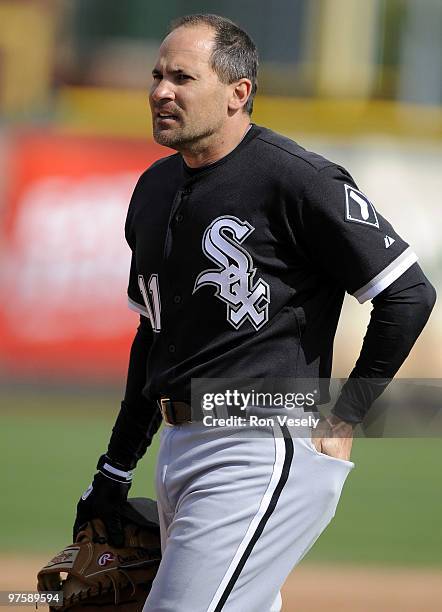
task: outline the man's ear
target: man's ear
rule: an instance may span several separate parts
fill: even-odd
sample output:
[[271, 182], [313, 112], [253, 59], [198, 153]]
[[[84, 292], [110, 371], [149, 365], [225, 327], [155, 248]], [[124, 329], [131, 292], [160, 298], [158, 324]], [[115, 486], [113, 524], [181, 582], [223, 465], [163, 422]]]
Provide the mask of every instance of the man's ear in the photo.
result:
[[229, 110], [234, 111], [239, 110], [245, 106], [250, 95], [252, 87], [252, 84], [250, 80], [246, 78], [243, 78], [238, 81], [232, 84], [232, 88], [228, 106]]

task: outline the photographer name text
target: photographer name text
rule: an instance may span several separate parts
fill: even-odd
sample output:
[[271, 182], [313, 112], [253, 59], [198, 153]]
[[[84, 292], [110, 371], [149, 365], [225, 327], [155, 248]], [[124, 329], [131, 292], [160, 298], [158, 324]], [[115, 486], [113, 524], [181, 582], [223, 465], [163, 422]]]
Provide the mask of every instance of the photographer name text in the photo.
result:
[[249, 426], [266, 427], [274, 427], [275, 425], [293, 427], [306, 427], [315, 429], [321, 420], [312, 416], [296, 418], [285, 415], [278, 415], [266, 417], [259, 417], [251, 414], [248, 418], [236, 416], [232, 416], [224, 418], [219, 418], [212, 415], [207, 415], [203, 417], [203, 425], [210, 427], [245, 427]]

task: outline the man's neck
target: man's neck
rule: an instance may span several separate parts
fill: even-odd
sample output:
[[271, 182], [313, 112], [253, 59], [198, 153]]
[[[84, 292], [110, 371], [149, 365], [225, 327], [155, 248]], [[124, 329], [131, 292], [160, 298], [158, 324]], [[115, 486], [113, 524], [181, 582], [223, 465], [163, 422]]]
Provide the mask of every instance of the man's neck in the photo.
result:
[[249, 130], [251, 126], [249, 119], [247, 117], [237, 129], [231, 129], [219, 135], [206, 144], [206, 146], [202, 145], [200, 149], [196, 151], [181, 151], [182, 156], [186, 164], [191, 168], [197, 168], [212, 164], [224, 157], [234, 150], [243, 139]]

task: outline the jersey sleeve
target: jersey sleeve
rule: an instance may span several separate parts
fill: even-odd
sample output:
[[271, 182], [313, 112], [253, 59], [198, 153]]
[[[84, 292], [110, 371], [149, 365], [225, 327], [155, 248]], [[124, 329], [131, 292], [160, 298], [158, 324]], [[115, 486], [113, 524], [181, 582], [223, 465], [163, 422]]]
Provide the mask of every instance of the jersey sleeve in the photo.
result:
[[128, 287], [127, 291], [128, 297], [128, 305], [130, 309], [147, 318], [150, 318], [140, 287], [139, 278], [136, 266], [136, 257], [135, 253], [132, 253]]
[[146, 301], [143, 296], [142, 291], [144, 288], [144, 283], [140, 282], [140, 278], [138, 273], [136, 261], [136, 237], [134, 229], [134, 217], [136, 213], [137, 204], [137, 200], [141, 191], [141, 186], [144, 179], [145, 172], [138, 181], [133, 192], [129, 206], [125, 226], [125, 234], [126, 240], [132, 252], [127, 293], [128, 297], [128, 305], [130, 309], [150, 319], [148, 310], [146, 306]]
[[303, 202], [303, 240], [310, 259], [330, 277], [336, 280], [344, 289], [361, 303], [372, 299], [397, 279], [417, 260], [417, 256], [410, 247], [396, 232], [390, 223], [378, 212], [365, 194], [359, 190], [352, 178], [345, 169], [335, 165], [330, 165], [315, 173], [305, 188]]

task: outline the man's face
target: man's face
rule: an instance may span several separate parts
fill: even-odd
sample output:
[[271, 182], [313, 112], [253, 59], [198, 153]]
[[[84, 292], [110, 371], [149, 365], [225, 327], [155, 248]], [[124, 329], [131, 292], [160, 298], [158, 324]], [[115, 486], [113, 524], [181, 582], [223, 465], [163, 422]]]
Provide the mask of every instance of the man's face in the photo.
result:
[[200, 142], [220, 131], [228, 116], [228, 99], [230, 92], [230, 87], [219, 80], [218, 76], [210, 66], [210, 59], [213, 43], [214, 31], [205, 25], [190, 27], [181, 27], [169, 34], [163, 42], [159, 50], [159, 56], [153, 71], [153, 81], [149, 98], [152, 115], [154, 138], [158, 143], [178, 150], [197, 149]]

